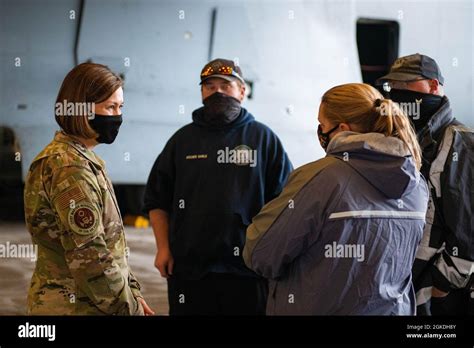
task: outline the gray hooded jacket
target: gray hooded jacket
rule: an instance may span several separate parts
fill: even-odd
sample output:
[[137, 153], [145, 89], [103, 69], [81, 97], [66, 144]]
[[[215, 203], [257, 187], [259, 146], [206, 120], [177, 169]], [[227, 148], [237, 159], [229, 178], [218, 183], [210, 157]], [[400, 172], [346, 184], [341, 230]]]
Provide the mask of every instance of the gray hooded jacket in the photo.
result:
[[329, 144], [327, 157], [299, 168], [292, 173], [281, 195], [264, 206], [247, 230], [247, 238], [243, 255], [247, 266], [270, 281], [266, 315], [415, 315], [415, 302], [411, 274], [416, 249], [422, 236], [428, 199], [428, 191], [425, 181], [419, 173], [407, 148], [399, 139], [376, 133], [341, 132], [334, 137]]

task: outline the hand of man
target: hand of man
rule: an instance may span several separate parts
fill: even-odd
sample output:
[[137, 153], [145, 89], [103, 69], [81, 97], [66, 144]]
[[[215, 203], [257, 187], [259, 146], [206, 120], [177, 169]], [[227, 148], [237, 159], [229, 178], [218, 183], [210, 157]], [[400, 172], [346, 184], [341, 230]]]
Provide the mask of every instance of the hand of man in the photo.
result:
[[433, 286], [432, 291], [432, 297], [444, 297], [448, 295], [449, 293], [450, 292], [445, 292], [440, 290]]
[[167, 278], [168, 278], [172, 275], [174, 263], [174, 260], [170, 251], [169, 248], [162, 248], [157, 251], [157, 253], [155, 259], [155, 266], [159, 271], [162, 277]]

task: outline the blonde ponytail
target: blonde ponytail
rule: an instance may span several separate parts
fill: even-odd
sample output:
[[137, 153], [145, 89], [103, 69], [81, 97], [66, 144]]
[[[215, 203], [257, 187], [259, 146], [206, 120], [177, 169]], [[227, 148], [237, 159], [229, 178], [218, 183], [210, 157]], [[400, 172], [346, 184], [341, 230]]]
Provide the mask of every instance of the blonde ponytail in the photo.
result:
[[399, 107], [398, 104], [389, 99], [382, 99], [379, 107], [374, 108], [378, 115], [371, 131], [385, 134], [387, 136], [393, 136], [398, 138], [404, 142], [409, 149], [419, 170], [421, 167], [421, 151], [414, 131], [408, 118]]
[[326, 118], [334, 124], [347, 123], [351, 125], [355, 131], [363, 133], [374, 132], [398, 138], [405, 143], [413, 157], [418, 171], [421, 167], [421, 151], [414, 131], [410, 121], [396, 103], [389, 99], [384, 99], [380, 92], [368, 84], [352, 83], [334, 87], [327, 91], [322, 98], [322, 104], [324, 104], [324, 114]]

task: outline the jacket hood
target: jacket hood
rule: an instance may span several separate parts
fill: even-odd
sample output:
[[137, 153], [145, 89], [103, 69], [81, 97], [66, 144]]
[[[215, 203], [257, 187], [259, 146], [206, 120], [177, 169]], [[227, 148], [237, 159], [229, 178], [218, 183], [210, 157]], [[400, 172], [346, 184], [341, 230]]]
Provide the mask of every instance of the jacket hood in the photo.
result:
[[330, 142], [327, 151], [328, 156], [333, 156], [343, 160], [363, 177], [374, 187], [381, 192], [388, 198], [397, 199], [402, 197], [405, 191], [410, 190], [410, 186], [416, 186], [421, 178], [408, 148], [400, 139], [393, 137], [388, 137], [380, 133], [370, 133], [342, 132], [333, 137]]
[[445, 127], [451, 123], [454, 119], [450, 105], [449, 99], [445, 95], [442, 99], [441, 105], [437, 111], [433, 114], [427, 123], [426, 126], [421, 129], [418, 133], [418, 137], [423, 138], [428, 133], [434, 137], [437, 137], [438, 133], [444, 130]]
[[440, 107], [432, 116], [426, 125], [416, 134], [422, 151], [424, 164], [422, 169], [425, 175], [429, 175], [430, 174], [424, 170], [429, 170], [429, 165], [427, 168], [424, 163], [431, 163], [437, 155], [439, 144], [446, 128], [447, 127], [452, 124], [459, 124], [453, 116], [449, 100], [446, 96], [444, 96]]
[[240, 115], [234, 120], [228, 124], [221, 125], [217, 126], [216, 125], [212, 125], [205, 121], [203, 114], [204, 107], [195, 110], [192, 114], [193, 124], [210, 129], [217, 130], [223, 130], [241, 127], [242, 126], [255, 120], [254, 116], [248, 112], [245, 108], [241, 107]]

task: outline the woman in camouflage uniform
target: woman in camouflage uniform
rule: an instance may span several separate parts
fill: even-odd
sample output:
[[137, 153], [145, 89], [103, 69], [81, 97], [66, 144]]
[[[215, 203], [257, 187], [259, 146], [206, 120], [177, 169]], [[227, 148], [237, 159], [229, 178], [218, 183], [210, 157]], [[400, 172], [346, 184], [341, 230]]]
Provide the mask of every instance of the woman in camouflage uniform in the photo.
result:
[[147, 315], [153, 314], [141, 295], [139, 283], [128, 266], [128, 254], [120, 212], [111, 183], [107, 175], [104, 162], [91, 149], [99, 143], [113, 143], [122, 121], [121, 110], [123, 102], [122, 80], [106, 66], [89, 63], [77, 65], [65, 78], [56, 101], [56, 121], [62, 129], [55, 134], [53, 141], [33, 160], [27, 176], [25, 187], [25, 214], [27, 226], [34, 243], [38, 245], [38, 257], [28, 296], [28, 313], [43, 315]]

